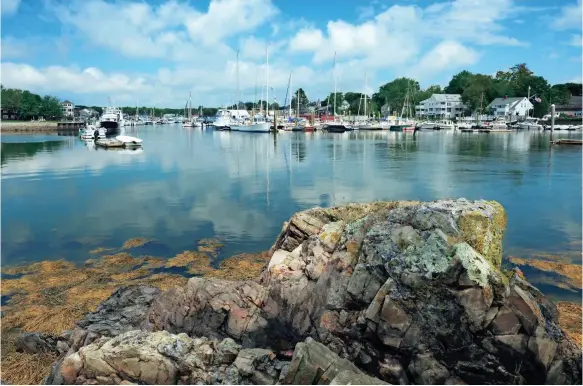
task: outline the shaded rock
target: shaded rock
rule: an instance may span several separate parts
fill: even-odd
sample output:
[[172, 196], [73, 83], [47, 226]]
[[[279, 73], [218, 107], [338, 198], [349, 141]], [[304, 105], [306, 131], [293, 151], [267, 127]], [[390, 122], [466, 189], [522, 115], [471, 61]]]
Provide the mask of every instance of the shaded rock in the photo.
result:
[[[85, 323], [70, 335], [68, 355], [93, 355], [95, 370], [84, 363], [74, 381], [108, 382], [120, 379], [138, 380], [130, 375], [138, 365], [130, 361], [123, 370], [105, 360], [114, 350], [102, 335], [119, 333], [132, 326], [151, 332], [138, 344], [151, 347], [158, 340], [155, 352], [148, 359], [158, 370], [147, 379], [161, 378], [182, 383], [224, 383], [228, 380], [238, 383], [330, 383], [343, 372], [336, 382], [354, 377], [356, 383], [364, 371], [393, 383], [530, 383], [546, 379], [553, 382], [581, 383], [581, 351], [574, 350], [558, 325], [552, 303], [526, 281], [513, 278], [509, 281], [498, 271], [506, 215], [498, 203], [460, 199], [423, 203], [414, 202], [357, 204], [327, 209], [318, 208], [298, 213], [285, 225], [272, 248], [270, 265], [262, 274], [259, 282], [191, 278], [185, 286], [174, 288], [141, 302], [139, 296], [125, 305], [116, 300], [109, 312], [112, 321], [95, 320]], [[137, 339], [119, 343], [139, 353]], [[150, 304], [145, 315], [132, 309], [132, 301], [141, 306]], [[65, 371], [73, 375], [78, 367], [72, 358]], [[119, 310], [127, 308], [131, 318], [124, 320]], [[281, 363], [292, 351], [293, 355], [290, 364]]]
[[[32, 333], [26, 332], [18, 335], [15, 342], [16, 351], [24, 352], [34, 354], [34, 353], [49, 352], [59, 353], [64, 348], [62, 345], [66, 344], [64, 338], [58, 337], [54, 335], [46, 333]], [[61, 344], [61, 349], [59, 346]]]

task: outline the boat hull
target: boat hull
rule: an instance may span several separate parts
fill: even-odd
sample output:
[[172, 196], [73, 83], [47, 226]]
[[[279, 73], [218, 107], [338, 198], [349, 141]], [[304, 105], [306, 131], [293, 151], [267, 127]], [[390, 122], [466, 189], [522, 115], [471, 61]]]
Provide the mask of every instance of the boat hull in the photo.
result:
[[101, 121], [100, 123], [100, 127], [104, 129], [106, 131], [106, 135], [110, 136], [111, 135], [115, 135], [119, 134], [120, 130], [120, 126], [118, 122], [114, 121]]
[[323, 127], [323, 130], [328, 132], [335, 133], [343, 133], [347, 131], [351, 131], [353, 130], [352, 128], [345, 125], [327, 125]]
[[231, 130], [245, 132], [267, 133], [271, 132], [270, 131], [270, 125], [267, 121], [263, 123], [256, 123], [245, 125], [236, 125], [231, 126]]
[[399, 132], [414, 131], [415, 129], [415, 127], [411, 125], [392, 125], [389, 129], [389, 131], [395, 132]]

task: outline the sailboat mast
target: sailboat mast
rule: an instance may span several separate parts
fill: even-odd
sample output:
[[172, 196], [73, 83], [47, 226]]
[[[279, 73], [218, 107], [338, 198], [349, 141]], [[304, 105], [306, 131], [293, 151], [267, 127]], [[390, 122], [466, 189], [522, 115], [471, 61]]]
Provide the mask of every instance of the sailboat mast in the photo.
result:
[[236, 71], [236, 85], [237, 89], [236, 92], [236, 96], [237, 100], [236, 109], [239, 110], [240, 95], [239, 94], [239, 50], [237, 50], [237, 54]]
[[337, 91], [336, 72], [336, 51], [334, 54], [334, 65], [333, 69], [334, 87], [334, 104], [333, 109], [334, 119], [336, 119], [336, 111], [337, 95]]
[[364, 99], [364, 114], [366, 118], [367, 116], [367, 96], [366, 92], [367, 88], [367, 72], [365, 72], [365, 82]]
[[[297, 105], [296, 118], [299, 118], [300, 112], [300, 108], [299, 93], [299, 89], [298, 87], [296, 99], [297, 101]], [[296, 119], [296, 124], [297, 126], [298, 122]]]
[[292, 85], [292, 72], [290, 72], [289, 88], [290, 92], [290, 96], [289, 111], [289, 116], [291, 119], [292, 114], [291, 91], [293, 90]]
[[266, 120], [269, 116], [269, 43], [266, 48], [266, 99], [267, 103], [266, 108]]

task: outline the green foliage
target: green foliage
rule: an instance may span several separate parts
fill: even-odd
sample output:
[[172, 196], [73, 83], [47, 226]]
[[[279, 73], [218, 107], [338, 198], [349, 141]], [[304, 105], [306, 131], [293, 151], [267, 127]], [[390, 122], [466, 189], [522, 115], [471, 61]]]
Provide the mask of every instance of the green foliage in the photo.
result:
[[303, 89], [301, 88], [300, 88], [294, 92], [291, 101], [292, 108], [296, 108], [297, 107], [298, 99], [298, 94], [299, 96], [299, 100], [300, 108], [305, 108], [309, 103], [309, 101]]
[[1, 107], [4, 112], [11, 115], [15, 115], [20, 119], [25, 120], [36, 119], [40, 117], [47, 119], [56, 119], [61, 118], [62, 114], [61, 103], [56, 97], [50, 96], [41, 97], [41, 96], [30, 92], [26, 90], [14, 89], [1, 87]]
[[571, 98], [571, 93], [569, 87], [565, 84], [558, 84], [560, 85], [555, 85], [551, 87], [550, 94], [550, 101], [555, 104], [561, 105], [568, 104]]
[[462, 94], [464, 90], [467, 86], [472, 75], [474, 74], [466, 70], [464, 70], [454, 76], [450, 81], [448, 85], [444, 88], [444, 92], [448, 94]]
[[337, 92], [335, 97], [334, 93], [330, 93], [330, 95], [322, 102], [322, 106], [329, 106], [329, 113], [332, 114], [334, 113], [334, 104], [336, 107], [336, 114], [339, 114], [341, 110], [342, 104], [344, 100], [344, 94], [341, 92]]
[[389, 105], [391, 112], [395, 111], [400, 112], [404, 105], [406, 96], [408, 91], [412, 97], [418, 94], [420, 90], [419, 83], [415, 80], [402, 77], [403, 78], [398, 78], [380, 87], [379, 91], [372, 96], [372, 98], [378, 106]]

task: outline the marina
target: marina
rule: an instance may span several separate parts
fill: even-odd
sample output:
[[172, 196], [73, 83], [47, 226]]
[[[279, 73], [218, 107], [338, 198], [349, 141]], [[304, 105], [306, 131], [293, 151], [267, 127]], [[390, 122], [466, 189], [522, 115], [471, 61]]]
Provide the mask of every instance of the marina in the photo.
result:
[[[119, 245], [135, 236], [157, 239], [141, 249], [142, 253], [155, 256], [173, 256], [189, 248], [192, 238], [217, 237], [224, 241], [224, 256], [268, 249], [284, 221], [294, 212], [315, 206], [330, 207], [352, 202], [407, 199], [429, 200], [456, 195], [471, 199], [485, 197], [501, 202], [508, 212], [509, 222], [504, 241], [507, 255], [525, 257], [538, 253], [560, 254], [579, 260], [581, 219], [581, 190], [569, 188], [581, 184], [581, 151], [579, 146], [551, 145], [548, 131], [515, 130], [504, 135], [468, 134], [453, 130], [404, 132], [354, 130], [341, 133], [316, 132], [254, 133], [221, 131], [211, 128], [185, 128], [177, 124], [159, 129], [155, 126], [125, 127], [126, 135], [140, 139], [147, 145], [138, 149], [104, 149], [74, 136], [60, 136], [48, 134], [2, 135], [3, 257], [5, 264], [65, 257], [73, 261], [85, 257], [95, 248]], [[581, 133], [565, 131], [554, 135], [558, 143], [581, 142]], [[571, 298], [570, 292], [558, 288], [544, 288], [558, 298]], [[89, 236], [83, 229], [86, 223], [92, 224]], [[96, 206], [87, 207], [84, 202], [99, 202]]]

